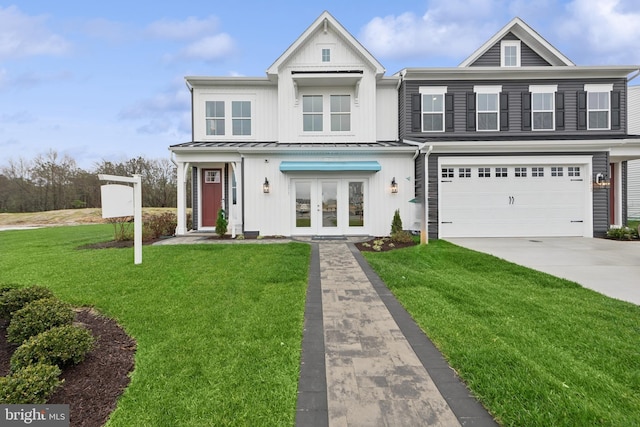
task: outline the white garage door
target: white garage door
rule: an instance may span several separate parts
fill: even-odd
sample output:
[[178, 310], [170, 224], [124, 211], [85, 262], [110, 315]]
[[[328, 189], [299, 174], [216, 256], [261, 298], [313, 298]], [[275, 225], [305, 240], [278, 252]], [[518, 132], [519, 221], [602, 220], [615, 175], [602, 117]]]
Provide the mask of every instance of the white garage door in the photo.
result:
[[441, 237], [512, 237], [547, 236], [591, 236], [592, 221], [590, 195], [590, 162], [582, 163], [563, 158], [520, 159], [518, 163], [512, 158], [485, 158], [480, 161], [464, 163], [470, 158], [460, 159], [451, 158], [439, 159], [439, 233]]

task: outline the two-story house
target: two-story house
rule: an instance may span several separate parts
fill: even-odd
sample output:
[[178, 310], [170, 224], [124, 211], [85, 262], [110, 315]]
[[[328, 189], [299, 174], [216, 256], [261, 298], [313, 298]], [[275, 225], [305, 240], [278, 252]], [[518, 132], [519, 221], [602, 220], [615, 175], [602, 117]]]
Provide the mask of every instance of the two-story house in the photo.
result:
[[640, 139], [627, 135], [627, 81], [638, 74], [638, 66], [577, 66], [519, 18], [515, 18], [458, 66], [450, 68], [408, 68], [400, 71], [400, 139], [423, 144], [416, 166], [418, 196], [426, 205], [429, 235], [435, 237], [603, 236], [611, 224], [623, 224], [626, 220], [626, 161], [640, 157]]
[[[186, 191], [192, 191], [193, 230], [214, 230], [218, 210], [226, 211], [232, 233], [272, 235], [388, 235], [394, 210], [399, 209], [406, 229], [427, 230], [431, 238], [465, 236], [596, 236], [604, 234], [610, 225], [626, 221], [626, 161], [640, 157], [640, 140], [627, 136], [627, 80], [639, 67], [619, 66], [577, 66], [518, 18], [514, 19], [456, 68], [407, 68], [389, 77], [382, 66], [329, 12], [324, 12], [267, 70], [266, 77], [186, 77], [192, 98], [192, 141], [170, 147], [178, 170], [178, 234], [186, 234]], [[187, 189], [188, 173], [193, 184]]]
[[417, 204], [408, 202], [414, 197], [414, 159], [418, 151], [417, 145], [398, 141], [398, 94], [399, 76], [385, 76], [384, 67], [332, 16], [325, 11], [268, 69], [265, 77], [185, 77], [192, 95], [193, 141], [170, 147], [178, 170], [178, 234], [187, 233], [185, 217], [187, 174], [191, 173], [192, 184], [193, 228], [199, 230], [214, 230], [218, 210], [224, 209], [229, 220], [229, 230], [233, 233], [272, 235], [388, 235], [394, 211], [398, 208], [407, 227], [416, 222]]

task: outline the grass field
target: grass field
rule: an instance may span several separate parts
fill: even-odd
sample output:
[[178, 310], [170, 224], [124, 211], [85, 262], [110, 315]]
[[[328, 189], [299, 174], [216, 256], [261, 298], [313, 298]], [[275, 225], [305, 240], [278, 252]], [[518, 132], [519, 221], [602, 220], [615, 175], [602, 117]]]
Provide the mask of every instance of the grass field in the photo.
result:
[[79, 245], [111, 240], [113, 231], [109, 224], [0, 232], [0, 284], [41, 285], [51, 288], [57, 296], [78, 306], [90, 305], [119, 322], [138, 343], [132, 380], [110, 421], [108, 426], [181, 426], [228, 425], [275, 426], [294, 424], [306, 286], [310, 250], [308, 245], [294, 243], [274, 245], [206, 245], [144, 246], [143, 265], [133, 265], [133, 249], [77, 250]]
[[507, 426], [640, 426], [640, 307], [606, 297], [567, 281], [505, 262], [491, 256], [470, 251], [442, 241], [435, 241], [426, 246], [381, 253], [364, 253], [365, 257], [421, 327], [443, 352], [452, 366], [497, 419]]

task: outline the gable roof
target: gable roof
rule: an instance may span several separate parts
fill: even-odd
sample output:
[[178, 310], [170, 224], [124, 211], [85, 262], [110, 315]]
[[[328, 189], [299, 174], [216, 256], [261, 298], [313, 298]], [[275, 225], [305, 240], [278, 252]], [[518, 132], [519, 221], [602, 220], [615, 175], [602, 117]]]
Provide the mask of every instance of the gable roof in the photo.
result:
[[492, 47], [509, 33], [512, 33], [544, 59], [553, 66], [575, 66], [575, 64], [547, 41], [521, 19], [519, 17], [515, 17], [477, 50], [461, 63], [458, 67], [468, 67], [477, 60]]
[[302, 46], [306, 43], [319, 28], [321, 28], [326, 31], [329, 26], [336, 31], [338, 35], [355, 49], [375, 71], [377, 76], [382, 76], [385, 72], [384, 67], [368, 52], [366, 48], [340, 24], [328, 11], [324, 11], [294, 42], [266, 71], [268, 76], [276, 76], [281, 66]]

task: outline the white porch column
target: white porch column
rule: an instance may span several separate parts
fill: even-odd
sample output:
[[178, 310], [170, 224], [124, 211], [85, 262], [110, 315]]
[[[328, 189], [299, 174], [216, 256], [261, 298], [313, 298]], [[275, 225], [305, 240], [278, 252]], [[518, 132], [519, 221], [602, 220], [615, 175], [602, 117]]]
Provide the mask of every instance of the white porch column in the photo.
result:
[[186, 202], [186, 173], [189, 171], [184, 162], [177, 162], [177, 220], [176, 235], [184, 235], [187, 231], [186, 226], [187, 222], [186, 219], [187, 215]]
[[614, 218], [611, 218], [612, 224], [620, 226], [622, 225], [622, 184], [622, 162], [615, 162], [614, 173], [615, 174], [614, 179], [615, 185], [609, 189], [614, 192], [614, 204], [615, 202], [614, 211]]

